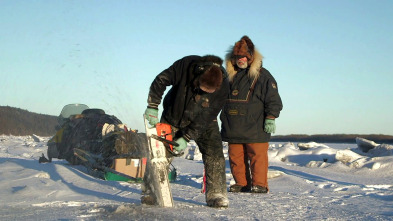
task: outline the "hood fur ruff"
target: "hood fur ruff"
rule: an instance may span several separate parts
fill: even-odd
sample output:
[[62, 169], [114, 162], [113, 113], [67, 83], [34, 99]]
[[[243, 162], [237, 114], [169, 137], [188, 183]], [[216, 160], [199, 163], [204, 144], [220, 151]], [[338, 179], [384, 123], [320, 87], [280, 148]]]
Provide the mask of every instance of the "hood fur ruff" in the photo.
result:
[[[256, 49], [254, 49], [254, 53], [253, 54], [254, 58], [252, 63], [247, 65], [249, 65], [249, 69], [248, 73], [249, 77], [253, 79], [254, 77], [259, 76], [261, 67], [262, 67], [262, 61], [263, 57], [261, 53]], [[225, 57], [225, 61], [226, 69], [227, 73], [228, 73], [229, 80], [231, 83], [235, 75], [238, 71], [236, 66], [236, 62], [233, 57], [233, 45], [228, 51], [228, 52]]]

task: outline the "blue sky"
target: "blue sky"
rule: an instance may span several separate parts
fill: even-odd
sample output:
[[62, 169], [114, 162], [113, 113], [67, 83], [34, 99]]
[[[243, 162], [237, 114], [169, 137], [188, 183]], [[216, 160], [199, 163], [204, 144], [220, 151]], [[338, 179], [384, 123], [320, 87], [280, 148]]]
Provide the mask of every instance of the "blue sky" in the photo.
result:
[[270, 71], [277, 80], [284, 107], [277, 122], [276, 135], [299, 134], [393, 134], [393, 86], [393, 25], [393, 1], [352, 0], [306, 1], [285, 0], [279, 1], [136, 1], [76, 1], [38, 0], [32, 1], [0, 0], [0, 105], [16, 107], [42, 114], [58, 115], [64, 105], [71, 103], [83, 103], [92, 108], [102, 108], [109, 114], [116, 116], [131, 128], [144, 131], [142, 115], [146, 107], [147, 94], [151, 83], [155, 76], [182, 56], [214, 54], [223, 58], [228, 48], [246, 34], [250, 37], [259, 51], [264, 55], [264, 67]]

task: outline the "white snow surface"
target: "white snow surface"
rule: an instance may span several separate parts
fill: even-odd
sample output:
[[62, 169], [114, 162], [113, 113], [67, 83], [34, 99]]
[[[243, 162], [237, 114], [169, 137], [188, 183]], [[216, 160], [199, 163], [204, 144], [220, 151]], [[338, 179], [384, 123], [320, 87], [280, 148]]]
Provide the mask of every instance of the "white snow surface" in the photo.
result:
[[[191, 141], [184, 157], [176, 158], [173, 163], [178, 173], [177, 180], [171, 184], [175, 206], [170, 208], [142, 205], [140, 201], [142, 184], [102, 180], [89, 175], [83, 166], [72, 166], [67, 161], [55, 159], [52, 163], [39, 164], [38, 159], [44, 152], [46, 156], [48, 137], [28, 136], [12, 136], [0, 135], [0, 220], [393, 220], [393, 165], [392, 146], [386, 144], [366, 153], [360, 151], [356, 144], [324, 144], [310, 143], [307, 150], [301, 150], [293, 143], [271, 143], [269, 150], [269, 186], [270, 190], [269, 194], [228, 193], [230, 204], [228, 209], [219, 209], [207, 207], [201, 189], [203, 166], [200, 154], [195, 144]], [[227, 147], [224, 142], [224, 152], [227, 162], [227, 186], [234, 183], [228, 164]]]

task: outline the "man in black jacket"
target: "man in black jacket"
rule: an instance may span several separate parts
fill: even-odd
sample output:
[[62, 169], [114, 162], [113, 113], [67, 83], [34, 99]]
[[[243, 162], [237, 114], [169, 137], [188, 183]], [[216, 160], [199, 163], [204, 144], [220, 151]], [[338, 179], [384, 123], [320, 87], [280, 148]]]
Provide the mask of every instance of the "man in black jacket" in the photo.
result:
[[163, 101], [163, 111], [160, 122], [169, 123], [175, 132], [174, 140], [180, 145], [174, 148], [179, 152], [187, 147], [187, 143], [191, 140], [195, 140], [201, 152], [205, 168], [206, 178], [206, 201], [208, 206], [215, 207], [228, 207], [228, 203], [226, 186], [225, 165], [222, 142], [217, 121], [217, 116], [224, 104], [229, 92], [229, 84], [225, 70], [222, 66], [222, 59], [216, 56], [210, 55], [205, 56], [187, 56], [175, 62], [168, 68], [160, 73], [154, 80], [151, 85], [148, 97], [148, 106], [145, 112], [145, 116], [151, 125], [158, 123], [158, 107], [161, 101], [167, 86], [171, 86]]
[[282, 102], [278, 90], [277, 84], [273, 76], [266, 69], [262, 67], [262, 56], [254, 47], [254, 45], [248, 36], [243, 36], [229, 51], [226, 57], [226, 71], [227, 69], [230, 85], [230, 94], [221, 114], [222, 128], [221, 132], [223, 140], [229, 142], [229, 159], [232, 174], [236, 183], [229, 188], [229, 192], [240, 192], [267, 193], [268, 189], [267, 172], [268, 174], [268, 144], [271, 134], [275, 132], [275, 118], [279, 117], [280, 112], [282, 109]]

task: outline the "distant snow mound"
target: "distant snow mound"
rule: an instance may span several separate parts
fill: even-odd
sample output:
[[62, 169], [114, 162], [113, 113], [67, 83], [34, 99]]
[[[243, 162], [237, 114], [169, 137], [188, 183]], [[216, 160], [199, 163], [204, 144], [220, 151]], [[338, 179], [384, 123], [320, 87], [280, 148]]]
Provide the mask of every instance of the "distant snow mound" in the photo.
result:
[[366, 152], [368, 156], [373, 157], [393, 156], [393, 145], [385, 144], [378, 144], [373, 141], [372, 141], [362, 138], [357, 137], [356, 140], [358, 147], [361, 151]]
[[374, 148], [379, 145], [380, 144], [378, 144], [373, 141], [368, 140], [363, 138], [357, 137], [356, 138], [356, 142], [358, 146], [358, 148], [364, 152], [366, 152], [366, 153], [370, 150]]
[[335, 156], [336, 160], [339, 161], [343, 162], [344, 164], [352, 162], [357, 160], [361, 158], [364, 158], [364, 156], [358, 154], [352, 151], [352, 150], [347, 149], [345, 150], [341, 150], [337, 151], [336, 155]]
[[368, 154], [369, 154], [374, 157], [391, 156], [393, 155], [393, 145], [383, 144], [381, 144], [374, 148], [370, 150], [369, 150]]
[[299, 149], [297, 148], [296, 147], [294, 144], [295, 143], [289, 142], [284, 144], [280, 147], [283, 149], [288, 148], [295, 150]]
[[345, 164], [351, 168], [368, 168], [374, 170], [386, 167], [385, 161], [390, 161], [391, 158], [382, 159], [382, 157], [386, 157], [393, 156], [393, 145], [383, 144], [379, 145], [372, 141], [367, 140], [362, 138], [355, 138], [358, 145], [358, 153], [348, 149], [342, 150], [337, 151], [336, 156], [336, 160], [341, 162]]
[[314, 142], [309, 142], [307, 143], [298, 143], [297, 145], [300, 150], [307, 150], [313, 148], [319, 147], [321, 146], [329, 148], [329, 147], [323, 144], [321, 144]]

